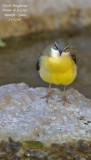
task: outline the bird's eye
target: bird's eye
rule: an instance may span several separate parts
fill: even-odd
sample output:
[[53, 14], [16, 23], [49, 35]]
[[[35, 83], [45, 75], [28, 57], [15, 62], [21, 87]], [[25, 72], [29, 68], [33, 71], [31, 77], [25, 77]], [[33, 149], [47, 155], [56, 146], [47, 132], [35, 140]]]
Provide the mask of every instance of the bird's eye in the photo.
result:
[[68, 46], [64, 48], [64, 52], [68, 52], [69, 50], [69, 46]]

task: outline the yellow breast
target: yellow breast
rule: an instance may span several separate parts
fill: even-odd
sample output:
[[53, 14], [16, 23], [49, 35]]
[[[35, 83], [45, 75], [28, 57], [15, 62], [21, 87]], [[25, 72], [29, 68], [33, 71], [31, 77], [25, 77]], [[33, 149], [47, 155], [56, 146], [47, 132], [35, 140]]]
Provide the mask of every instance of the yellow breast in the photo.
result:
[[45, 81], [52, 84], [61, 85], [59, 84], [63, 85], [67, 85], [71, 83], [72, 83], [72, 82], [75, 78], [77, 74], [77, 69], [75, 64], [72, 58], [70, 57], [72, 56], [65, 56], [55, 57], [41, 56], [40, 61], [40, 69], [39, 74], [40, 72], [40, 77]]

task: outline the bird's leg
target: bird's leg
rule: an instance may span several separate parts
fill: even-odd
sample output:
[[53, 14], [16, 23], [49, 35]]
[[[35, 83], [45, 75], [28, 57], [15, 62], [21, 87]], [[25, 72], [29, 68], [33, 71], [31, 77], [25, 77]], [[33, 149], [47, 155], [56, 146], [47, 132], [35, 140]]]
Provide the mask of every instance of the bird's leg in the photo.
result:
[[63, 104], [64, 106], [67, 100], [65, 90], [65, 85], [64, 88], [64, 95], [62, 99], [64, 101]]
[[47, 95], [41, 98], [46, 98], [46, 102], [48, 103], [48, 100], [50, 96], [53, 100], [52, 94], [53, 92], [51, 88], [51, 84], [49, 84], [49, 89], [47, 90], [49, 90]]
[[64, 95], [62, 99], [63, 101], [63, 105], [67, 104], [66, 103], [66, 102], [69, 103], [70, 103], [66, 97], [65, 86], [64, 87]]
[[51, 84], [49, 84], [49, 90], [47, 95], [46, 96], [46, 101], [48, 104], [48, 100], [50, 96], [53, 100], [52, 94], [53, 92], [51, 88]]

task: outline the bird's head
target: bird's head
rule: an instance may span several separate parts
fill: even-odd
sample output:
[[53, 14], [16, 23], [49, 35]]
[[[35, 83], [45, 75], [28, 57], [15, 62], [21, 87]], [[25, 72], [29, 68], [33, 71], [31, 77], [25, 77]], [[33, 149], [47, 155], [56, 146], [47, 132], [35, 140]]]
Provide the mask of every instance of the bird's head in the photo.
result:
[[54, 57], [58, 57], [62, 55], [63, 56], [70, 54], [69, 53], [69, 47], [67, 46], [64, 48], [62, 48], [60, 44], [59, 46], [56, 41], [52, 46], [51, 49], [51, 56]]

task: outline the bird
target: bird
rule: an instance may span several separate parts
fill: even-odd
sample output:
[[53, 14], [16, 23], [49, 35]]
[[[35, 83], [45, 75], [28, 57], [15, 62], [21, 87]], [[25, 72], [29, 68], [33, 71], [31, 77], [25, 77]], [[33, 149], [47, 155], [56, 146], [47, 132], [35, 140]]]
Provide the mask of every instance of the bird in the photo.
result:
[[77, 75], [77, 63], [76, 50], [69, 47], [68, 43], [58, 43], [57, 41], [55, 42], [44, 50], [40, 55], [36, 64], [36, 68], [39, 73], [40, 76], [42, 80], [48, 83], [49, 83], [49, 90], [47, 95], [42, 98], [45, 98], [46, 96], [46, 101], [48, 102], [49, 97], [52, 97], [52, 92], [53, 92], [51, 88], [51, 84], [59, 85], [63, 85], [64, 87], [64, 95], [62, 99], [63, 100], [63, 104], [64, 106], [67, 100], [65, 91], [65, 87], [72, 83], [76, 77]]

